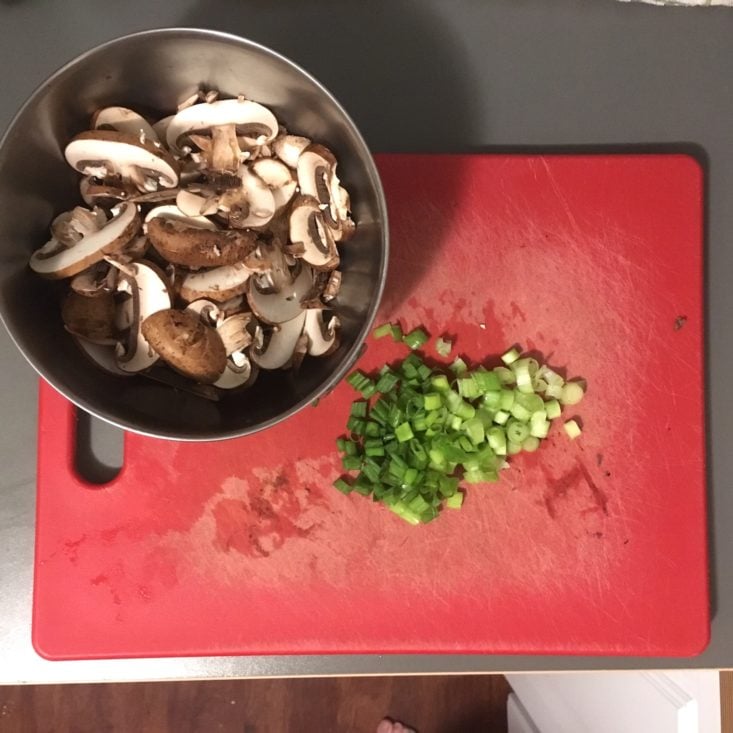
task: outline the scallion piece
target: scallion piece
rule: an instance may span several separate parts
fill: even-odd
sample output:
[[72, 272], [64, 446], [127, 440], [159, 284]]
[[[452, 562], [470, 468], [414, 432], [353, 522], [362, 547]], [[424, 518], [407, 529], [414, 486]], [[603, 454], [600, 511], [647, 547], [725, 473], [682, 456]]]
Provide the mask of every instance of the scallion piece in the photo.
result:
[[414, 436], [411, 426], [408, 422], [404, 422], [398, 426], [395, 430], [395, 435], [398, 441], [402, 443], [412, 439]]
[[504, 364], [508, 366], [512, 364], [520, 358], [521, 352], [516, 348], [511, 348], [501, 356], [501, 359]]
[[386, 323], [379, 326], [373, 330], [372, 334], [375, 339], [380, 339], [392, 333], [392, 324]]
[[522, 444], [522, 450], [529, 452], [533, 452], [537, 450], [539, 446], [540, 442], [539, 438], [531, 435], [525, 439]]
[[430, 411], [439, 410], [442, 406], [442, 399], [440, 394], [435, 392], [431, 392], [424, 395], [424, 406], [425, 410]]
[[464, 494], [461, 492], [457, 492], [449, 496], [446, 500], [446, 507], [450, 509], [459, 509], [463, 506]]
[[403, 341], [410, 349], [415, 350], [423, 346], [428, 340], [428, 335], [422, 328], [417, 328], [403, 336]]
[[348, 494], [352, 492], [354, 487], [341, 478], [340, 478], [333, 482], [333, 486], [343, 494]]
[[436, 341], [435, 345], [435, 349], [438, 354], [443, 357], [447, 357], [450, 353], [453, 345], [451, 341], [440, 336]]
[[553, 420], [558, 418], [561, 414], [561, 408], [560, 404], [557, 399], [553, 399], [546, 401], [544, 407], [548, 419]]
[[393, 341], [398, 342], [402, 342], [403, 338], [403, 331], [400, 324], [392, 324], [391, 328], [391, 332]]
[[450, 368], [453, 372], [457, 374], [461, 374], [467, 371], [467, 365], [465, 361], [461, 357], [457, 357], [450, 366]]
[[583, 387], [578, 382], [569, 382], [564, 385], [560, 401], [563, 405], [567, 405], [569, 406], [577, 404], [583, 399], [584, 395]]
[[571, 440], [575, 439], [581, 435], [582, 431], [579, 424], [574, 420], [572, 419], [565, 422], [563, 426], [566, 433]]
[[365, 401], [356, 401], [352, 403], [350, 410], [350, 415], [352, 416], [361, 418], [366, 417], [367, 411], [367, 407], [368, 403]]

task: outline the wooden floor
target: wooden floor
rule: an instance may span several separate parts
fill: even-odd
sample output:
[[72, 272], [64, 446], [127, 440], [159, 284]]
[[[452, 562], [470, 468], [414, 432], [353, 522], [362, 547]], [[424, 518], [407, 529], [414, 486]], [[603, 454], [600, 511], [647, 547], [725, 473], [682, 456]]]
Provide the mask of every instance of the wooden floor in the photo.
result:
[[506, 733], [506, 704], [509, 688], [503, 675], [456, 677], [348, 678], [278, 680], [247, 680], [198, 682], [8, 687], [0, 687], [0, 733], [186, 733], [190, 732], [217, 733], [373, 733], [382, 717], [389, 716], [411, 725], [421, 733]]

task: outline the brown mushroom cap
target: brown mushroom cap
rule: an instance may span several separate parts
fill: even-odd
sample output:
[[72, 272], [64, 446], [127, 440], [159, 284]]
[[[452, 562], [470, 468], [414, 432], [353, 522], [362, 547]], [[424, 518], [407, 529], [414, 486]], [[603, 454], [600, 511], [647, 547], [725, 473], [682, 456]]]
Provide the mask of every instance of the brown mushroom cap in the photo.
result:
[[100, 344], [113, 344], [116, 338], [115, 319], [115, 302], [112, 294], [108, 292], [102, 292], [94, 297], [87, 297], [71, 290], [62, 302], [61, 315], [67, 331], [76, 336]]
[[147, 318], [142, 325], [142, 333], [151, 346], [168, 365], [183, 375], [202, 383], [213, 383], [223, 374], [227, 363], [226, 351], [221, 338], [215, 329], [204, 324], [195, 312], [166, 309], [157, 312]]
[[256, 247], [257, 237], [253, 232], [240, 230], [211, 230], [198, 227], [188, 226], [183, 222], [156, 216], [148, 222], [147, 236], [159, 254], [171, 263], [193, 268], [225, 266], [240, 262]]

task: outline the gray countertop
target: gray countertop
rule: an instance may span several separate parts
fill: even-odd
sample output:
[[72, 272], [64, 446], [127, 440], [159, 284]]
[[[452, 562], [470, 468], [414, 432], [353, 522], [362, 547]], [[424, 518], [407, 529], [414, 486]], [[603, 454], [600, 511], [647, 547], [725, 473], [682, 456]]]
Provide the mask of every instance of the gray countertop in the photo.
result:
[[372, 0], [281, 0], [181, 1], [173, 4], [131, 0], [114, 6], [90, 0], [0, 0], [0, 68], [4, 68], [0, 130], [34, 88], [58, 66], [95, 44], [128, 32], [162, 26], [197, 26], [229, 31], [271, 46], [307, 68], [329, 87], [349, 110], [374, 151], [453, 151], [615, 145], [700, 146], [708, 158], [708, 261], [707, 282], [711, 527], [713, 608], [712, 640], [706, 653], [694, 659], [662, 659], [525, 656], [395, 656], [263, 657], [47, 662], [35, 655], [30, 642], [35, 475], [36, 379], [3, 330], [0, 334], [0, 412], [2, 416], [0, 517], [0, 682], [109, 681], [237, 676], [416, 673], [733, 666], [733, 576], [727, 572], [727, 559], [733, 556], [733, 494], [729, 489], [733, 470], [733, 411], [727, 394], [733, 365], [733, 289], [730, 285], [733, 256], [733, 10], [722, 8], [661, 8], [602, 0]]

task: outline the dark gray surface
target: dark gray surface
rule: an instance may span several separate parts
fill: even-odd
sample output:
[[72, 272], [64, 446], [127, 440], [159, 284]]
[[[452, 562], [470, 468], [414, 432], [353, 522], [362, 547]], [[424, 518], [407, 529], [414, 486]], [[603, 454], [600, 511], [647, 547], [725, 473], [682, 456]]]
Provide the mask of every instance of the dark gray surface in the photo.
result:
[[711, 527], [713, 531], [715, 612], [710, 648], [697, 659], [525, 657], [488, 656], [300, 657], [47, 663], [35, 656], [30, 645], [30, 615], [35, 407], [35, 379], [3, 333], [0, 337], [3, 389], [0, 402], [5, 427], [1, 450], [3, 470], [0, 524], [2, 594], [0, 598], [0, 681], [107, 680], [224, 676], [676, 667], [729, 667], [733, 661], [733, 583], [726, 573], [727, 559], [733, 555], [733, 501], [728, 482], [733, 473], [733, 454], [728, 445], [733, 429], [728, 383], [733, 359], [733, 337], [726, 325], [733, 320], [733, 290], [728, 283], [733, 264], [733, 74], [733, 9], [671, 9], [621, 4], [608, 0], [449, 0], [347, 2], [264, 1], [151, 3], [131, 0], [109, 12], [103, 4], [90, 2], [0, 2], [0, 67], [6, 69], [0, 106], [0, 126], [5, 126], [20, 103], [54, 68], [89, 46], [124, 32], [165, 25], [199, 25], [241, 34], [285, 53], [321, 79], [348, 109], [374, 150], [454, 151], [526, 146], [691, 143], [701, 146], [709, 158], [709, 224], [708, 309], [711, 451]]

